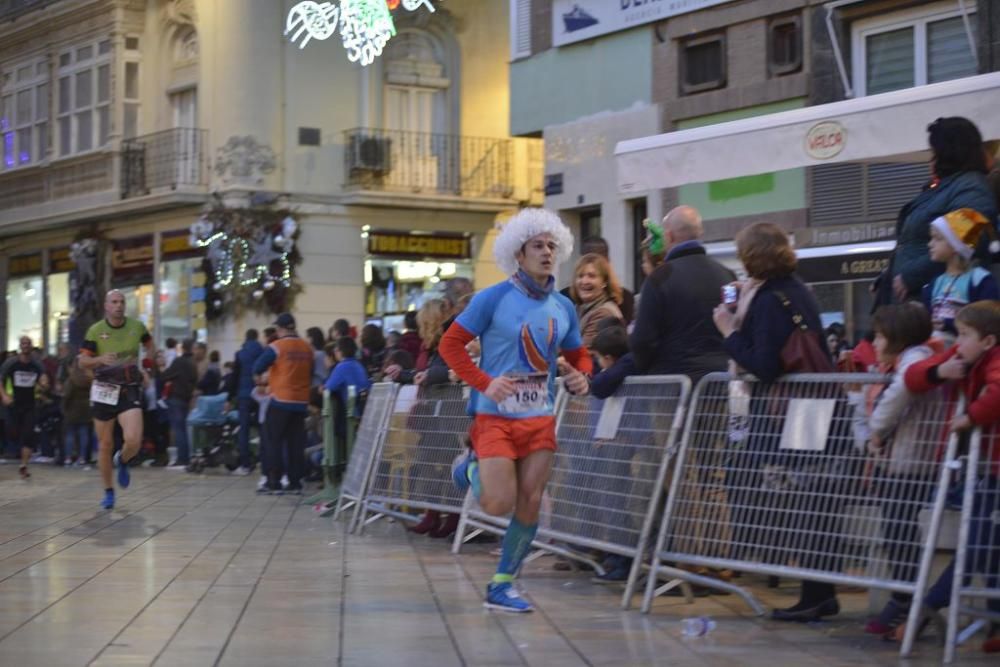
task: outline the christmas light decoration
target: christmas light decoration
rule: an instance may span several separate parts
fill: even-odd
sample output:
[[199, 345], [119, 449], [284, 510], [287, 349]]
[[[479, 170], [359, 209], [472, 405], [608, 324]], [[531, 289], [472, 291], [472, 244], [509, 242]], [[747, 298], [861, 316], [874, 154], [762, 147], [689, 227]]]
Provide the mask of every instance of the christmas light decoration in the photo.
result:
[[351, 62], [359, 62], [363, 67], [371, 64], [382, 52], [389, 39], [396, 34], [394, 23], [385, 0], [342, 0], [341, 11], [341, 34], [344, 47]]
[[218, 200], [208, 212], [190, 226], [190, 240], [193, 247], [205, 249], [204, 269], [209, 287], [206, 298], [208, 318], [214, 319], [249, 308], [267, 312], [283, 312], [290, 309], [292, 299], [302, 288], [294, 278], [293, 267], [301, 261], [301, 256], [296, 250], [298, 224], [288, 211], [278, 210], [269, 205], [254, 205], [248, 208], [230, 209]]
[[311, 39], [326, 40], [335, 34], [341, 8], [330, 2], [319, 3], [308, 0], [295, 5], [287, 15], [285, 35], [291, 35], [290, 40], [293, 44], [300, 38], [304, 38], [298, 48], [303, 49]]
[[339, 7], [331, 2], [318, 3], [312, 0], [306, 0], [293, 6], [286, 19], [285, 34], [293, 44], [302, 41], [298, 45], [301, 50], [313, 39], [322, 41], [333, 37], [339, 27], [343, 45], [350, 61], [366, 66], [374, 62], [396, 31], [391, 12], [401, 4], [408, 11], [416, 11], [422, 6], [432, 12], [436, 11], [431, 0], [398, 0], [340, 0]]

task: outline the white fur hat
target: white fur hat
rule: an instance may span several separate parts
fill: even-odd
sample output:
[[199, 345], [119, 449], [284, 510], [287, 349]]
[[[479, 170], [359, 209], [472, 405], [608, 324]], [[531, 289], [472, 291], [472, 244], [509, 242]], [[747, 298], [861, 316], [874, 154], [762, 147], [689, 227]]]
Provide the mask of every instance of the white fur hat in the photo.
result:
[[557, 265], [567, 260], [572, 254], [574, 242], [572, 234], [568, 228], [554, 212], [540, 208], [525, 208], [512, 217], [502, 228], [494, 244], [494, 258], [497, 265], [506, 275], [513, 275], [519, 268], [516, 256], [526, 242], [533, 237], [547, 233], [552, 235], [557, 245], [555, 261]]

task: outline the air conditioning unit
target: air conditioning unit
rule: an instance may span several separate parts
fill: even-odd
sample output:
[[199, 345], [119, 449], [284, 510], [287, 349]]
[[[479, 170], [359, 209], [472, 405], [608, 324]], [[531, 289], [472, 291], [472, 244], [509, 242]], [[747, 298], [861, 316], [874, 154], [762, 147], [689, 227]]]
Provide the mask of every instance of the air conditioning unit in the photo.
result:
[[348, 156], [348, 167], [351, 172], [367, 172], [377, 174], [384, 174], [391, 171], [391, 139], [358, 134], [351, 137]]

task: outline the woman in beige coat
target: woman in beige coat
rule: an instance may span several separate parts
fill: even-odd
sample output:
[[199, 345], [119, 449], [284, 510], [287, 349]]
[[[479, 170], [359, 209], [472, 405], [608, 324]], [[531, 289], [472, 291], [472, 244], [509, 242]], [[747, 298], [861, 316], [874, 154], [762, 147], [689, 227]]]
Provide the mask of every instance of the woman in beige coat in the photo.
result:
[[622, 289], [609, 263], [603, 256], [595, 254], [586, 254], [579, 260], [574, 270], [573, 282], [570, 289], [570, 295], [575, 305], [580, 322], [580, 328], [583, 345], [589, 349], [592, 342], [598, 331], [598, 325], [601, 320], [611, 317], [624, 321], [620, 306], [622, 299]]

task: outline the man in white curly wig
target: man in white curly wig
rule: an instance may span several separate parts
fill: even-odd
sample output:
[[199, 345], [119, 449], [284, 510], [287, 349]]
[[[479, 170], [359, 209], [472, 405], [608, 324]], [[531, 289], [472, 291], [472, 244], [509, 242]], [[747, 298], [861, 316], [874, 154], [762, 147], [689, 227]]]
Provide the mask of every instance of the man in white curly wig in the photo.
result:
[[[457, 457], [453, 465], [453, 480], [461, 489], [471, 488], [485, 512], [498, 516], [514, 513], [504, 537], [498, 571], [487, 588], [486, 607], [511, 612], [530, 612], [533, 607], [513, 588], [513, 579], [528, 552], [537, 530], [541, 499], [552, 468], [556, 445], [554, 407], [555, 380], [560, 352], [567, 363], [561, 365], [567, 390], [579, 394], [588, 392], [592, 361], [582, 344], [575, 307], [567, 298], [554, 291], [554, 272], [572, 253], [573, 235], [554, 213], [541, 209], [525, 209], [512, 218], [501, 231], [494, 246], [495, 263], [511, 278], [478, 293], [442, 338], [438, 349], [452, 371], [473, 388], [469, 410], [476, 416], [470, 432], [473, 451]], [[475, 365], [465, 348], [477, 336], [481, 344], [480, 368]]]

